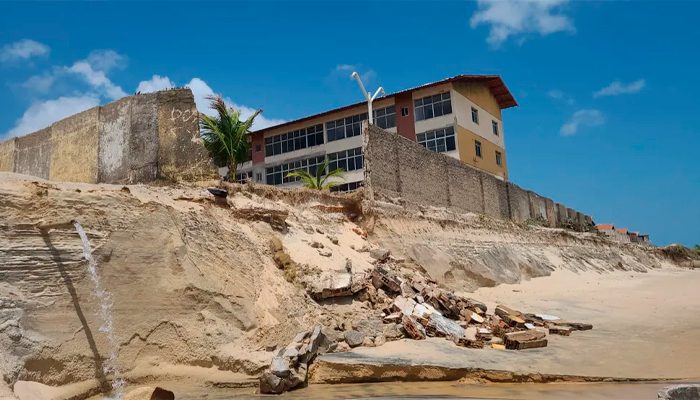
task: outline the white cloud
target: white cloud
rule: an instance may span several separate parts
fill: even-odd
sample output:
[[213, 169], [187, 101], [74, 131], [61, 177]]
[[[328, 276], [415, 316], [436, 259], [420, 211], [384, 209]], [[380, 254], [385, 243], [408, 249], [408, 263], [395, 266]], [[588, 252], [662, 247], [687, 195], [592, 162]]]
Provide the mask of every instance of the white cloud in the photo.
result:
[[[213, 90], [204, 80], [194, 77], [187, 85], [192, 91], [197, 108], [199, 112], [209, 115], [213, 115], [215, 111], [209, 107], [210, 101], [206, 98], [216, 94]], [[261, 114], [255, 119], [252, 130], [257, 130], [276, 125], [286, 122], [286, 120], [266, 118]], [[246, 119], [254, 113], [256, 109], [248, 106], [237, 104], [229, 98], [225, 96], [224, 101], [230, 106], [241, 111], [241, 118]]]
[[0, 61], [5, 62], [11, 61], [26, 60], [33, 57], [46, 55], [50, 52], [50, 48], [46, 45], [30, 39], [24, 39], [13, 43], [5, 45], [0, 50]]
[[364, 84], [367, 85], [376, 79], [377, 73], [372, 69], [365, 68], [361, 65], [347, 64], [338, 64], [332, 74], [337, 77], [348, 78], [353, 71], [357, 71], [361, 78]]
[[136, 91], [142, 93], [149, 93], [172, 88], [175, 87], [174, 83], [166, 76], [162, 76], [154, 74], [150, 80], [142, 81], [138, 84]]
[[34, 102], [16, 122], [15, 127], [6, 133], [6, 137], [11, 137], [23, 135], [46, 127], [59, 120], [98, 105], [99, 105], [99, 97], [88, 95], [72, 97], [61, 97], [51, 100]]
[[[91, 52], [84, 60], [78, 60], [70, 66], [55, 66], [48, 71], [30, 78], [20, 85], [24, 88], [44, 94], [51, 92], [54, 97], [50, 99], [35, 100], [16, 122], [14, 127], [4, 134], [9, 137], [25, 134], [48, 126], [56, 121], [100, 104], [102, 100], [114, 100], [127, 95], [120, 86], [113, 83], [107, 75], [110, 70], [123, 67], [126, 61], [125, 57], [112, 50], [99, 50]], [[79, 78], [85, 85], [75, 87], [75, 80], [68, 79], [73, 76]], [[61, 86], [61, 90], [51, 90], [55, 86]]]
[[644, 79], [640, 79], [626, 84], [619, 81], [614, 81], [607, 86], [595, 92], [592, 96], [595, 98], [607, 96], [615, 96], [625, 94], [632, 94], [640, 92], [646, 86], [646, 82]]
[[98, 91], [104, 96], [111, 100], [115, 100], [128, 95], [117, 85], [116, 85], [108, 78], [107, 73], [116, 68], [123, 68], [126, 63], [126, 57], [112, 50], [97, 50], [90, 53], [86, 59], [77, 61], [71, 66], [65, 69], [67, 72], [76, 74], [84, 79], [93, 89]]
[[33, 76], [26, 81], [20, 85], [25, 89], [37, 92], [44, 93], [48, 92], [52, 86], [56, 79], [55, 75], [49, 73], [45, 73], [45, 74]]
[[593, 127], [602, 125], [605, 121], [603, 114], [599, 110], [593, 109], [582, 109], [573, 113], [572, 117], [559, 129], [562, 136], [572, 136], [578, 132], [579, 127]]
[[552, 89], [547, 92], [547, 96], [551, 98], [552, 99], [559, 101], [564, 102], [569, 105], [573, 105], [576, 101], [570, 96], [564, 92], [558, 89]]
[[574, 32], [575, 28], [571, 19], [557, 10], [569, 0], [477, 0], [478, 9], [470, 19], [470, 24], [473, 29], [482, 24], [491, 26], [487, 42], [496, 48], [511, 37], [519, 37], [523, 41], [526, 34], [537, 33], [543, 36], [558, 32]]

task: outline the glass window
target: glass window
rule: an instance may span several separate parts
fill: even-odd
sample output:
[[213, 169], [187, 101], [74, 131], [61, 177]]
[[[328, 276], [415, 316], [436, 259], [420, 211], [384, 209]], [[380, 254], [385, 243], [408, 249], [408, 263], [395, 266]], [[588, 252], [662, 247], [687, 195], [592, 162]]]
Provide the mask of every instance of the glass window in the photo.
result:
[[481, 147], [481, 143], [482, 142], [475, 140], [475, 150], [476, 156], [480, 157], [481, 158], [482, 156]]
[[351, 171], [363, 168], [363, 156], [361, 147], [328, 154], [329, 166], [329, 171], [331, 171], [340, 168], [346, 171]]
[[326, 124], [326, 129], [328, 138], [328, 142], [344, 139], [346, 138], [360, 135], [361, 131], [361, 122], [367, 119], [367, 113], [360, 114], [337, 120], [328, 122]]
[[444, 128], [420, 133], [416, 135], [417, 142], [429, 150], [437, 152], [444, 152], [456, 150], [456, 143], [455, 139], [454, 128], [451, 126]]
[[472, 121], [477, 124], [479, 124], [479, 116], [478, 111], [476, 108], [472, 107], [471, 110]]
[[285, 153], [323, 144], [323, 125], [319, 124], [313, 126], [274, 136], [265, 138], [265, 152], [266, 156], [271, 156]]
[[352, 182], [338, 185], [332, 188], [331, 189], [332, 192], [348, 192], [356, 190], [361, 187], [362, 187], [363, 183], [362, 181], [357, 181], [359, 182]]
[[395, 106], [389, 106], [389, 107], [378, 109], [373, 111], [374, 117], [374, 124], [384, 129], [392, 128], [396, 126], [395, 121]]
[[409, 115], [409, 108], [407, 107], [402, 107], [401, 112], [401, 116], [403, 116], [404, 117]]
[[497, 151], [495, 152], [496, 162], [498, 166], [502, 166], [502, 156], [501, 152]]
[[450, 92], [425, 97], [414, 101], [415, 115], [416, 122], [417, 121], [428, 119], [452, 113], [450, 94]]
[[322, 156], [318, 157], [313, 157], [266, 168], [266, 184], [279, 185], [285, 183], [295, 182], [301, 180], [296, 177], [289, 177], [288, 173], [298, 170], [305, 170], [312, 174], [315, 174], [318, 166], [324, 162], [325, 157]]
[[498, 136], [499, 134], [499, 126], [497, 121], [493, 121], [492, 119], [492, 126], [493, 134]]

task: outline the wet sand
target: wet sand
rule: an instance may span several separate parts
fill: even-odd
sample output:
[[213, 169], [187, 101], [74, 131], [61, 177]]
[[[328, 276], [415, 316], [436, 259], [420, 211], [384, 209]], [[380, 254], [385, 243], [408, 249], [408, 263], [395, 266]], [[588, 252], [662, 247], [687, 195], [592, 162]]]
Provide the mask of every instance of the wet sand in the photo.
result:
[[[590, 400], [606, 399], [627, 400], [656, 399], [656, 393], [671, 382], [630, 383], [558, 384], [481, 384], [450, 382], [418, 382], [410, 383], [388, 382], [388, 383], [324, 385], [312, 385], [304, 389], [286, 393], [275, 398], [284, 399], [302, 399], [317, 400], [340, 399], [400, 399], [409, 397], [413, 399], [443, 399], [448, 398], [528, 400], [571, 400], [575, 399]], [[176, 399], [207, 399], [211, 400], [238, 399], [255, 399], [271, 397], [254, 394], [254, 389], [225, 390], [221, 389], [196, 389], [191, 388], [176, 391]]]

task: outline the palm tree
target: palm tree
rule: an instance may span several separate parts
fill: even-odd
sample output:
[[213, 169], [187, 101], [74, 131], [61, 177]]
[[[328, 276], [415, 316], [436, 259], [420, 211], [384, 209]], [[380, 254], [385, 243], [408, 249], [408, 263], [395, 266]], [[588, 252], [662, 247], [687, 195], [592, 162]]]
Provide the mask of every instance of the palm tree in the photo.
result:
[[210, 96], [206, 98], [211, 101], [211, 108], [217, 112], [218, 116], [210, 116], [200, 113], [199, 121], [201, 137], [215, 164], [219, 167], [228, 167], [228, 181], [235, 181], [237, 165], [248, 159], [250, 146], [248, 139], [248, 135], [255, 119], [263, 110], [258, 110], [245, 121], [241, 121], [240, 111], [227, 107], [223, 99], [219, 96]]
[[341, 177], [344, 172], [343, 168], [338, 168], [329, 172], [324, 174], [328, 166], [328, 162], [327, 158], [324, 162], [317, 166], [315, 175], [310, 173], [306, 170], [297, 170], [289, 173], [286, 177], [297, 177], [301, 179], [305, 187], [318, 190], [329, 190], [340, 183], [336, 181], [326, 181], [332, 177]]

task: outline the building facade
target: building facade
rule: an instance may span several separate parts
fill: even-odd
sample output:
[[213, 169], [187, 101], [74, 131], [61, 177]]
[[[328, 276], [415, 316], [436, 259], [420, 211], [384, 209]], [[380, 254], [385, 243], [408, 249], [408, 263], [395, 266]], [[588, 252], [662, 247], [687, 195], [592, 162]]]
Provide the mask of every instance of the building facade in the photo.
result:
[[[441, 152], [505, 180], [508, 175], [502, 114], [502, 110], [518, 105], [499, 75], [461, 75], [390, 94], [375, 100], [373, 104], [374, 124], [386, 130], [417, 142], [432, 151]], [[324, 160], [329, 159], [329, 169], [341, 168], [345, 171], [344, 182], [336, 188], [344, 191], [357, 189], [364, 177], [364, 160], [362, 152], [362, 121], [367, 120], [367, 102], [361, 102], [256, 131], [251, 134], [251, 160], [239, 166], [237, 180], [241, 182], [248, 180], [274, 185], [298, 186], [298, 179], [286, 176], [290, 172], [304, 168], [313, 173]]]

